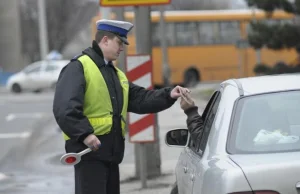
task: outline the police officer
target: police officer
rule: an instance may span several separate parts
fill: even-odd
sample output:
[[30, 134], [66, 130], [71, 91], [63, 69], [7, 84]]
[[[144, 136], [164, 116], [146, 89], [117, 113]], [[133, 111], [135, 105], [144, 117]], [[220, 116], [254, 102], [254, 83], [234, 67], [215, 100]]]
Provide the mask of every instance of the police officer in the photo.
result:
[[57, 83], [53, 106], [53, 113], [58, 124], [62, 130], [65, 141], [65, 148], [66, 152], [79, 152], [89, 147], [95, 150], [83, 156], [81, 162], [75, 166], [75, 194], [120, 194], [119, 167], [118, 165], [122, 162], [124, 154], [124, 148], [125, 124], [127, 111], [139, 114], [156, 113], [171, 107], [180, 95], [179, 88], [188, 93], [188, 89], [177, 86], [174, 88], [164, 88], [157, 90], [147, 90], [128, 81], [126, 75], [111, 63], [116, 60], [124, 48], [124, 44], [128, 45], [127, 34], [133, 27], [132, 23], [112, 20], [100, 20], [96, 23], [97, 27], [97, 33], [91, 47], [84, 50], [82, 54], [71, 60], [61, 72]]

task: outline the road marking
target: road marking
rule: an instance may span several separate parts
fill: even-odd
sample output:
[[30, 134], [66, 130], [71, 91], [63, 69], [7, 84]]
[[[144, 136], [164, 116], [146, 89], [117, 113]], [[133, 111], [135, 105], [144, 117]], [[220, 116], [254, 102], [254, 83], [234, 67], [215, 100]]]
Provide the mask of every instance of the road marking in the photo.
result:
[[[31, 136], [31, 132], [25, 131], [26, 132], [18, 133], [0, 133], [0, 139], [4, 139], [15, 138], [19, 138], [23, 139], [27, 138]], [[0, 175], [1, 177], [1, 173]]]
[[7, 122], [9, 122], [17, 118], [40, 118], [45, 114], [43, 113], [10, 113], [12, 114], [8, 114], [5, 119], [6, 119]]
[[5, 119], [6, 119], [7, 122], [12, 121], [14, 118], [15, 120], [15, 115], [14, 114], [11, 114], [7, 115]]
[[8, 178], [5, 174], [1, 173], [0, 174], [0, 181], [1, 181]]

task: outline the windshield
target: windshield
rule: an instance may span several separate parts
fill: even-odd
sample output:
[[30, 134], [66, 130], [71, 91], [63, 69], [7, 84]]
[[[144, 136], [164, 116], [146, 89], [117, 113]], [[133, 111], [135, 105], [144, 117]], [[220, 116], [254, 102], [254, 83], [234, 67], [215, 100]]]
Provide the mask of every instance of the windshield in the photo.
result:
[[292, 151], [300, 150], [300, 142], [299, 138], [300, 134], [300, 91], [288, 91], [284, 92], [281, 92], [257, 95], [241, 98], [238, 102], [232, 125], [232, 132], [229, 138], [228, 151], [233, 154], [252, 153], [268, 153]]
[[44, 61], [38, 61], [24, 68], [23, 71], [24, 73], [28, 73], [39, 72], [41, 69], [43, 62]]

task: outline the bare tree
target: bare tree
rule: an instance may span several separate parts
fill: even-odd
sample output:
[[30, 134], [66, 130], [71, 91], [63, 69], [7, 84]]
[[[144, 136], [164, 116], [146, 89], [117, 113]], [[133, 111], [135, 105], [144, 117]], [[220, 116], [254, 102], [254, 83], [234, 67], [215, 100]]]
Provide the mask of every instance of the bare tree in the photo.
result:
[[37, 14], [38, 16], [37, 9], [37, 4], [36, 0], [22, 0], [20, 3], [20, 14], [22, 41], [22, 52], [25, 57], [30, 61], [35, 61], [39, 59], [39, 43], [38, 45], [39, 39], [38, 29]]
[[48, 23], [49, 27], [57, 27], [54, 29], [49, 29], [49, 39], [53, 40], [49, 43], [50, 47], [60, 51], [65, 47], [66, 43], [70, 42], [78, 32], [90, 24], [91, 18], [97, 14], [98, 9], [98, 5], [94, 3], [90, 2], [82, 3], [82, 0], [50, 0], [52, 1], [47, 1], [49, 9], [47, 9]]
[[[47, 25], [48, 33], [48, 38], [49, 50], [56, 50], [61, 52], [64, 48], [77, 34], [81, 30], [90, 24], [90, 20], [93, 16], [97, 14], [98, 9], [98, 5], [96, 2], [77, 0], [52, 0], [50, 1], [46, 1]], [[40, 59], [39, 48], [38, 23], [37, 0], [22, 0], [20, 4], [21, 14], [22, 42], [22, 50], [24, 54], [29, 57], [29, 61], [35, 61]]]

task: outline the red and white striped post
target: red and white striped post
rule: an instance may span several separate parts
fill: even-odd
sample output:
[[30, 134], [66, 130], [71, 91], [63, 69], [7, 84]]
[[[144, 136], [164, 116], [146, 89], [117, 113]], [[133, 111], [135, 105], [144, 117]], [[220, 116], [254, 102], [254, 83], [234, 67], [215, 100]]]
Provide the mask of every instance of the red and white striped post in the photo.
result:
[[[156, 120], [156, 116], [153, 114], [140, 114], [128, 113], [129, 142], [136, 143], [137, 152], [137, 157], [139, 162], [135, 165], [139, 166], [140, 172], [140, 177], [142, 184], [142, 188], [147, 188], [147, 159], [145, 143], [152, 142], [156, 141], [155, 132]], [[129, 81], [135, 84], [143, 87], [146, 89], [152, 89], [153, 85], [152, 64], [151, 55], [128, 55], [126, 61], [127, 77]]]
[[[152, 61], [150, 55], [128, 55], [127, 58], [127, 62], [126, 66], [127, 72], [127, 77], [129, 81], [133, 83], [146, 89], [153, 89]], [[129, 126], [128, 124], [129, 130], [129, 141], [133, 143], [147, 143], [156, 141], [155, 134], [155, 114], [139, 114], [129, 113], [128, 118]]]

